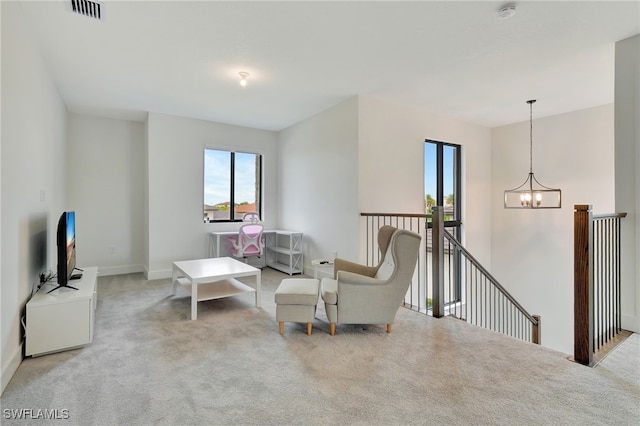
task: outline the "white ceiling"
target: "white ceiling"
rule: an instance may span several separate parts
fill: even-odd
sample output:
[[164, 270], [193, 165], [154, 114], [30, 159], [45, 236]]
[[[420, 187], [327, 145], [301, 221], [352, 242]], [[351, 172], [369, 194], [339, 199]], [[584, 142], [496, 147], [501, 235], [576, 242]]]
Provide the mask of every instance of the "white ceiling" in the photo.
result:
[[[285, 128], [357, 94], [395, 102], [420, 106], [433, 112], [489, 127], [529, 120], [527, 99], [536, 99], [534, 118], [558, 114], [613, 102], [614, 78], [614, 42], [640, 33], [640, 1], [518, 1], [516, 16], [507, 20], [497, 20], [497, 10], [506, 2], [484, 1], [352, 1], [219, 2], [215, 1], [104, 1], [103, 22], [73, 14], [68, 1], [22, 2], [23, 10], [50, 66], [61, 94], [70, 111], [131, 119], [143, 119], [145, 111], [151, 111], [272, 130]], [[250, 72], [248, 87], [239, 86], [239, 71]]]

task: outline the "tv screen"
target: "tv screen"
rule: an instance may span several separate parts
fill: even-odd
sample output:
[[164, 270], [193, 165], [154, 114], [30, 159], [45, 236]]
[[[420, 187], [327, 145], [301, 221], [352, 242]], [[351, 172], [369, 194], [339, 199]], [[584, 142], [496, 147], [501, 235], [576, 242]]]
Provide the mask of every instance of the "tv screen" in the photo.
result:
[[57, 245], [58, 251], [57, 274], [59, 286], [66, 286], [71, 277], [76, 266], [75, 239], [75, 212], [64, 212], [59, 219], [57, 231]]

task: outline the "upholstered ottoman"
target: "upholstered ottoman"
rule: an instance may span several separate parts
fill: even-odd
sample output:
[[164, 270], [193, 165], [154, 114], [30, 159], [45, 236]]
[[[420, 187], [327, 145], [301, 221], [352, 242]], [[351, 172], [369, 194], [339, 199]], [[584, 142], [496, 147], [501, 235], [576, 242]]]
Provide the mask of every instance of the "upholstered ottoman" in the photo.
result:
[[276, 320], [279, 324], [279, 333], [282, 335], [284, 331], [284, 322], [299, 322], [307, 324], [307, 335], [311, 334], [314, 319], [319, 296], [319, 279], [291, 278], [289, 279], [283, 279], [275, 292], [276, 314]]

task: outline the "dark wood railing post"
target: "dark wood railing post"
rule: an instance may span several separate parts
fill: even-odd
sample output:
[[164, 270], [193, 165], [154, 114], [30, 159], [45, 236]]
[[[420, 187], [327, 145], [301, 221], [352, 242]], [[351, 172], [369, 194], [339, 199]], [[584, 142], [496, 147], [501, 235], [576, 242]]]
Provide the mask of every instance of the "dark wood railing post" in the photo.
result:
[[593, 285], [593, 246], [592, 205], [574, 205], [574, 220], [574, 360], [581, 364], [591, 366], [593, 362]]
[[432, 309], [433, 317], [439, 318], [444, 316], [444, 208], [441, 206], [434, 206], [432, 209]]
[[532, 316], [536, 321], [535, 325], [533, 323], [532, 343], [541, 345], [541, 319], [540, 315], [532, 315]]

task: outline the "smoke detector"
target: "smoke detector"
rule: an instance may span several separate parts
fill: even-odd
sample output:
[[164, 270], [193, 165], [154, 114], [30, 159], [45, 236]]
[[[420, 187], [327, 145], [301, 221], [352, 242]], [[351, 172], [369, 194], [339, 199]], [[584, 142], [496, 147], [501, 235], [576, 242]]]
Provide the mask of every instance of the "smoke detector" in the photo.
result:
[[516, 6], [514, 3], [510, 3], [502, 6], [498, 11], [498, 19], [507, 19], [513, 17], [516, 13]]

